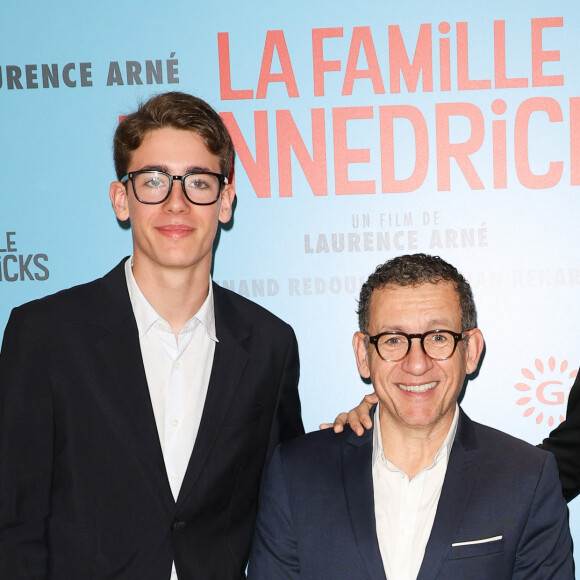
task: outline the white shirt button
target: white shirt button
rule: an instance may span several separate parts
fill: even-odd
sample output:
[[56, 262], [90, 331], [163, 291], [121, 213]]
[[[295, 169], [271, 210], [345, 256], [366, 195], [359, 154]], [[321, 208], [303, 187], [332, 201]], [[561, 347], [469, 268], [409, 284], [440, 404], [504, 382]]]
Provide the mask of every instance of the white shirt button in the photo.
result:
[[171, 424], [173, 427], [177, 427], [179, 423], [177, 419], [173, 419], [171, 422]]

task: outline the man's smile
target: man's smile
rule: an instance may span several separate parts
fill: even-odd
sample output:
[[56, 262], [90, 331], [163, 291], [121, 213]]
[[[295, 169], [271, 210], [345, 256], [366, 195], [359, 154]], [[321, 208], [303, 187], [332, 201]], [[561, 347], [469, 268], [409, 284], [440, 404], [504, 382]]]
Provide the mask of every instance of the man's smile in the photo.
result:
[[193, 227], [183, 224], [167, 224], [169, 225], [159, 226], [156, 229], [161, 233], [166, 236], [174, 238], [180, 238], [189, 235], [194, 229]]
[[436, 380], [431, 382], [418, 385], [408, 385], [400, 383], [398, 385], [399, 388], [407, 392], [420, 393], [426, 392], [434, 388], [438, 383]]

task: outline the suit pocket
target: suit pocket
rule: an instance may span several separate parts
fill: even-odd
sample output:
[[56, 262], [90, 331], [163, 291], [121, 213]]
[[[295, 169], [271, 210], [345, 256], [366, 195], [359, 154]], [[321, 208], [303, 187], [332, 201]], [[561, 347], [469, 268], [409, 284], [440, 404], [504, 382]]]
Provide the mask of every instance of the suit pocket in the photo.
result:
[[449, 557], [450, 560], [457, 559], [478, 557], [503, 552], [504, 548], [504, 539], [503, 538], [496, 540], [492, 540], [487, 542], [477, 543], [463, 543], [463, 540], [461, 545], [452, 546]]

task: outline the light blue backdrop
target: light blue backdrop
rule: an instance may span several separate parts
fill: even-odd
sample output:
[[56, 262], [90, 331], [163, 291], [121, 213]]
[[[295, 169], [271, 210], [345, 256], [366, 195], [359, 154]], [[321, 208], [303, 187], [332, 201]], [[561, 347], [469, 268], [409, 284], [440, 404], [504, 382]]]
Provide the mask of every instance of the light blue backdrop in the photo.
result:
[[[112, 179], [111, 140], [118, 118], [154, 93], [169, 90], [189, 91], [207, 100], [238, 127], [237, 202], [232, 228], [221, 232], [213, 278], [260, 303], [294, 325], [301, 349], [301, 393], [307, 430], [353, 406], [368, 389], [358, 377], [350, 342], [356, 327], [356, 298], [361, 282], [379, 262], [411, 250], [438, 253], [461, 269], [473, 283], [487, 349], [480, 376], [469, 385], [462, 405], [473, 418], [536, 443], [560, 420], [580, 357], [578, 287], [580, 128], [579, 10], [576, 1], [459, 3], [449, 1], [404, 3], [387, 1], [274, 3], [257, 0], [200, 4], [187, 1], [150, 2], [23, 2], [2, 6], [3, 30], [0, 39], [0, 172], [0, 329], [13, 306], [103, 274], [131, 251], [130, 232], [117, 225], [107, 195]], [[411, 107], [428, 134], [417, 145], [410, 120], [394, 121], [395, 179], [409, 178], [416, 165], [426, 169], [425, 178], [410, 192], [382, 193], [383, 172], [388, 166], [388, 132], [379, 115], [395, 106]], [[278, 173], [291, 135], [281, 119], [290, 115], [305, 146], [291, 157], [292, 196], [280, 196], [289, 183], [289, 172]], [[396, 70], [397, 38], [402, 39], [409, 61], [424, 64], [416, 83]], [[447, 125], [450, 144], [474, 143], [462, 164], [444, 159]], [[327, 195], [315, 195], [303, 169], [316, 148], [314, 177], [327, 188]], [[375, 181], [364, 186], [375, 193], [342, 193], [345, 181]], [[571, 521], [576, 538], [580, 535], [580, 510], [571, 503]], [[526, 180], [526, 158], [532, 175], [547, 174], [553, 161], [554, 178]], [[219, 33], [229, 38], [229, 58], [218, 53]], [[433, 89], [429, 90], [426, 63], [432, 63]], [[489, 80], [489, 88], [471, 88], [476, 80]], [[324, 82], [324, 92], [315, 88], [315, 75]], [[448, 61], [450, 90], [443, 90]], [[316, 49], [319, 36], [324, 36], [321, 58]], [[252, 181], [255, 161], [261, 182]], [[449, 166], [449, 188], [441, 185]], [[251, 90], [252, 98], [225, 98], [240, 95]], [[474, 188], [476, 173], [483, 187]], [[344, 83], [354, 77], [351, 92]], [[526, 107], [537, 108], [526, 117]]]

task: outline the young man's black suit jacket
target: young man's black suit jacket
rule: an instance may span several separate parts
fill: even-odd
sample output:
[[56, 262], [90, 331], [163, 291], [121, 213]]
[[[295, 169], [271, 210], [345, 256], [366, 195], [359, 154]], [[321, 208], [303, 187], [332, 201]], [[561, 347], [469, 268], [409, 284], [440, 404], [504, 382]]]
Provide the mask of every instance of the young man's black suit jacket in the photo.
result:
[[278, 443], [303, 433], [298, 394], [298, 356], [295, 335], [289, 326], [259, 306], [214, 284], [216, 331], [218, 339], [206, 401], [196, 442], [177, 502], [171, 494], [147, 386], [138, 336], [122, 263], [103, 278], [14, 309], [6, 329], [0, 359], [0, 578], [33, 580], [50, 578], [60, 580], [120, 579], [125, 580], [169, 580], [172, 560], [181, 579], [242, 579], [254, 525], [263, 467]]

